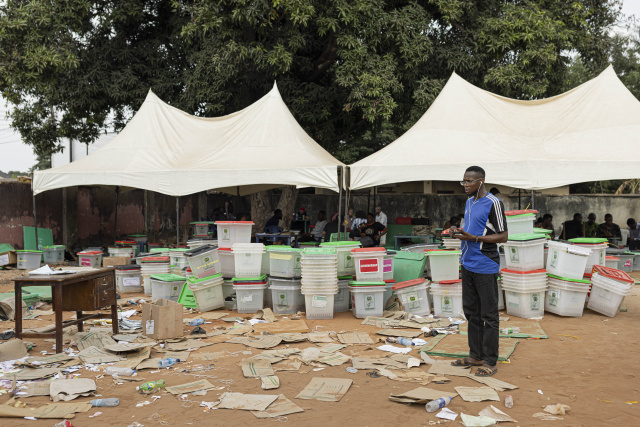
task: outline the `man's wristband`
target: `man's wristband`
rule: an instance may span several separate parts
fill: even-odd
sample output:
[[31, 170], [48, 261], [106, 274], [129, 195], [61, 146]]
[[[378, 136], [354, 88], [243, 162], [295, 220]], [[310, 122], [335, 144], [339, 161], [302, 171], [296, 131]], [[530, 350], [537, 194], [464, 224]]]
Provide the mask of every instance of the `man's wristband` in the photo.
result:
[[478, 239], [479, 237], [477, 234], [475, 237], [475, 242], [478, 243]]

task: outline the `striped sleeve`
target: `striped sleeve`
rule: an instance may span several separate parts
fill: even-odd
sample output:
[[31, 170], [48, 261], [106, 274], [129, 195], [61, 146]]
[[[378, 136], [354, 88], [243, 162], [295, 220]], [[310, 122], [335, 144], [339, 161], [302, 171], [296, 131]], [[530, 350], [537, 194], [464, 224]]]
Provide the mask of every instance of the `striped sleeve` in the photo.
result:
[[507, 227], [506, 218], [504, 212], [504, 206], [502, 202], [496, 197], [491, 195], [490, 199], [493, 203], [490, 210], [488, 220], [493, 226], [496, 233], [507, 231]]

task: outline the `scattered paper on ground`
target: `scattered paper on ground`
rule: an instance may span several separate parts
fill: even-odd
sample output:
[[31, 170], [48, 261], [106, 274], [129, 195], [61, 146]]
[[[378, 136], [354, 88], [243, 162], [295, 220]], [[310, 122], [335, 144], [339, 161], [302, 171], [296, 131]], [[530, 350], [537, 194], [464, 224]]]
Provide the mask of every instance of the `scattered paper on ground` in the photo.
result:
[[297, 413], [303, 412], [303, 409], [298, 406], [290, 400], [281, 394], [278, 398], [263, 411], [254, 411], [252, 412], [256, 417], [261, 419], [266, 418], [272, 418], [284, 416], [292, 414]]
[[410, 403], [425, 404], [432, 400], [436, 400], [443, 397], [449, 397], [453, 398], [459, 394], [453, 391], [438, 390], [424, 387], [420, 387], [403, 393], [389, 395], [389, 400], [401, 403]]
[[351, 379], [337, 378], [324, 378], [316, 377], [295, 397], [299, 399], [314, 399], [326, 401], [337, 402], [341, 400], [348, 390], [353, 382]]
[[196, 391], [213, 389], [215, 387], [205, 379], [201, 380], [174, 386], [166, 387], [166, 391], [172, 394], [178, 394], [191, 393]]
[[93, 395], [97, 388], [94, 380], [87, 378], [76, 378], [74, 379], [60, 379], [52, 381], [50, 385], [50, 395], [53, 402], [72, 400], [80, 396], [88, 396]]
[[553, 415], [565, 415], [568, 410], [572, 409], [567, 405], [561, 404], [559, 403], [555, 405], [548, 405], [544, 408], [544, 412], [546, 412]]
[[495, 401], [501, 401], [497, 393], [493, 388], [489, 387], [465, 387], [459, 386], [454, 388], [463, 400], [470, 402], [477, 402], [490, 400]]
[[499, 409], [492, 405], [490, 405], [479, 412], [478, 416], [484, 416], [492, 418], [500, 422], [510, 422], [517, 423], [518, 421], [513, 418]]
[[374, 342], [371, 338], [369, 334], [364, 332], [354, 332], [350, 333], [341, 333], [337, 334], [338, 340], [343, 344], [374, 344]]
[[269, 376], [261, 377], [262, 384], [261, 385], [262, 389], [275, 389], [280, 387], [280, 382], [278, 377], [274, 375]]
[[262, 377], [275, 375], [272, 366], [272, 365], [269, 361], [262, 359], [242, 359], [242, 372], [245, 377]]
[[493, 426], [498, 422], [494, 419], [489, 417], [483, 416], [474, 416], [461, 413], [461, 418], [462, 424], [466, 427], [482, 427]]
[[234, 409], [254, 411], [264, 411], [274, 402], [278, 399], [279, 395], [264, 395], [250, 394], [226, 392], [220, 396], [220, 401], [217, 407], [221, 409]]
[[445, 419], [453, 421], [457, 418], [458, 414], [449, 409], [445, 407], [445, 408], [440, 409], [442, 410], [436, 414], [437, 419], [438, 418]]

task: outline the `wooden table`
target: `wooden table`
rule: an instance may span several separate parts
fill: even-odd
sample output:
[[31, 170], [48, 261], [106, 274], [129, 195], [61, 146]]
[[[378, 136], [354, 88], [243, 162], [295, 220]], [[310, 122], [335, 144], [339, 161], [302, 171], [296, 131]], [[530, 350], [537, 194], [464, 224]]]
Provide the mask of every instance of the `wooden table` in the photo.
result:
[[271, 238], [275, 240], [280, 239], [286, 241], [287, 245], [291, 246], [293, 239], [294, 247], [298, 248], [298, 243], [299, 235], [274, 233], [255, 233], [255, 243], [259, 243], [261, 237], [266, 239]]
[[[77, 324], [79, 333], [83, 331], [83, 321], [108, 316], [108, 313], [98, 313], [83, 315], [83, 311], [96, 311], [110, 305], [113, 333], [119, 334], [116, 294], [115, 267], [81, 270], [76, 273], [50, 276], [32, 275], [14, 279], [15, 291], [15, 337], [20, 338], [45, 338], [56, 337], [56, 353], [63, 352], [63, 327]], [[51, 286], [52, 290], [53, 309], [55, 316], [55, 333], [22, 333], [22, 288], [29, 286]], [[76, 311], [76, 320], [63, 321], [62, 311]]]

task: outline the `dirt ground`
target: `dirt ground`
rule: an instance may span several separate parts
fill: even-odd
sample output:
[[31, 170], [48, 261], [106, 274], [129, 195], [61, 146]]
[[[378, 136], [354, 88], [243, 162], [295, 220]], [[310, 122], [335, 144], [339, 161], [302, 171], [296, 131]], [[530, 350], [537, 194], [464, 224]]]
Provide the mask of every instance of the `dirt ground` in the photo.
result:
[[[104, 397], [120, 397], [120, 405], [115, 408], [94, 408], [88, 412], [77, 414], [71, 421], [75, 427], [111, 425], [124, 427], [136, 421], [146, 426], [162, 426], [197, 425], [201, 422], [240, 426], [271, 425], [275, 422], [296, 426], [317, 426], [339, 423], [352, 426], [415, 425], [432, 425], [440, 419], [425, 411], [424, 405], [405, 405], [388, 400], [389, 394], [405, 392], [421, 386], [415, 383], [393, 381], [385, 377], [370, 378], [363, 369], [352, 375], [345, 370], [351, 363], [303, 374], [296, 372], [277, 372], [282, 385], [277, 390], [261, 390], [259, 379], [244, 378], [238, 365], [241, 359], [249, 356], [238, 353], [247, 349], [244, 345], [219, 343], [197, 350], [203, 352], [229, 351], [236, 354], [216, 360], [214, 368], [198, 375], [177, 373], [173, 370], [141, 371], [138, 375], [149, 381], [165, 379], [167, 386], [178, 385], [205, 377], [215, 386], [226, 385], [228, 390], [209, 391], [206, 396], [189, 396], [189, 401], [182, 402], [172, 395], [162, 393], [162, 398], [147, 406], [136, 407], [136, 403], [147, 400], [135, 391], [136, 383], [115, 384], [110, 376], [97, 379], [98, 391]], [[556, 425], [563, 426], [637, 425], [640, 414], [640, 344], [638, 336], [640, 320], [640, 286], [624, 302], [628, 310], [611, 319], [586, 309], [582, 318], [565, 318], [546, 313], [540, 323], [550, 339], [521, 339], [509, 363], [500, 363], [497, 378], [518, 386], [517, 390], [499, 393], [502, 402], [468, 403], [456, 397], [448, 407], [455, 412], [475, 415], [491, 403], [518, 420], [520, 426]], [[220, 409], [206, 412], [199, 405], [201, 401], [216, 401], [219, 394], [227, 391], [260, 394], [283, 394], [306, 411], [277, 419], [259, 420], [249, 411]], [[339, 403], [294, 399], [313, 377], [350, 378], [354, 383]], [[340, 313], [332, 320], [317, 321], [307, 320], [308, 327], [324, 331], [365, 331], [375, 336], [376, 327], [365, 326], [350, 313]], [[531, 416], [547, 404], [565, 403], [572, 408], [562, 421], [541, 421]], [[52, 426], [60, 420], [44, 420], [2, 419], [0, 426]], [[456, 386], [480, 386], [468, 378], [452, 377], [449, 384], [431, 384], [426, 386], [440, 390], [452, 390]], [[0, 292], [12, 291], [11, 278], [25, 274], [15, 270], [0, 272]], [[29, 339], [38, 345], [30, 354], [38, 356], [42, 350], [51, 350], [53, 344], [42, 339]], [[25, 327], [41, 327], [53, 323], [53, 315], [25, 322]], [[32, 397], [21, 400], [31, 405], [40, 406], [50, 402], [49, 397]], [[514, 407], [506, 410], [503, 401], [507, 394], [513, 395]], [[94, 378], [102, 373], [81, 369], [82, 377]], [[0, 332], [14, 327], [13, 322], [0, 322]], [[206, 330], [218, 325], [230, 325], [217, 319], [211, 324], [203, 325]], [[181, 368], [204, 363], [191, 357]], [[439, 421], [441, 425], [461, 425], [459, 416], [456, 421]], [[305, 341], [291, 346], [303, 348], [313, 345]], [[361, 346], [352, 346], [342, 352], [348, 355], [353, 350]], [[0, 398], [0, 404], [4, 404], [9, 398], [5, 393]], [[373, 355], [383, 355], [380, 350], [371, 350]], [[97, 412], [103, 412], [98, 417], [88, 418]], [[261, 350], [252, 349], [252, 355], [258, 354]], [[427, 370], [429, 365], [421, 365], [420, 369]], [[92, 398], [79, 398], [80, 403]], [[153, 349], [151, 357], [159, 357]], [[65, 320], [73, 314], [65, 313]], [[248, 319], [252, 315], [238, 315]], [[418, 357], [414, 349], [410, 354]]]

